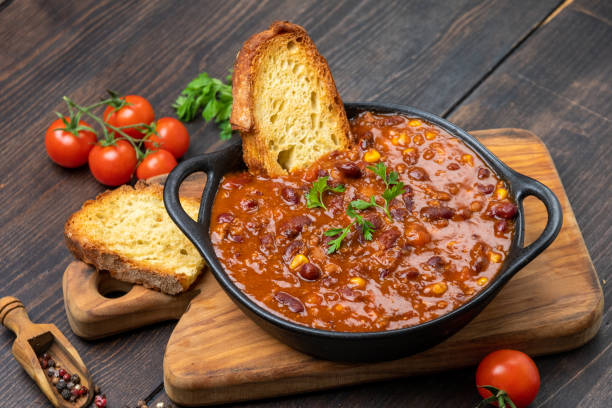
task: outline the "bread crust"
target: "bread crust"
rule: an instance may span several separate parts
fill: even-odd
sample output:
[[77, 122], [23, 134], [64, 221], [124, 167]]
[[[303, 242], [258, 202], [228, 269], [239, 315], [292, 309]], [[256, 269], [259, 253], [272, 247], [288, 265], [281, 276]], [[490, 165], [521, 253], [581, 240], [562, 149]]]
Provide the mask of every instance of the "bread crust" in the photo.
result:
[[254, 117], [254, 85], [256, 76], [257, 62], [262, 55], [265, 44], [278, 36], [288, 35], [295, 39], [299, 38], [311, 57], [313, 66], [321, 76], [329, 94], [333, 98], [334, 110], [338, 113], [342, 136], [342, 144], [345, 148], [349, 146], [351, 139], [350, 128], [343, 104], [325, 58], [319, 54], [316, 47], [303, 27], [286, 21], [275, 21], [267, 30], [253, 35], [244, 43], [235, 60], [232, 83], [233, 101], [232, 113], [230, 119], [232, 129], [240, 131], [242, 139], [244, 160], [248, 167], [250, 172], [272, 176], [278, 176], [287, 174], [286, 170], [281, 167], [276, 160], [271, 158], [264, 140], [258, 134]]
[[[170, 270], [153, 270], [137, 262], [125, 258], [117, 254], [99, 248], [78, 233], [78, 229], [74, 225], [74, 219], [79, 211], [77, 211], [67, 220], [64, 230], [65, 242], [71, 253], [78, 259], [93, 266], [99, 270], [106, 270], [115, 278], [122, 281], [139, 284], [151, 289], [172, 295], [178, 294], [189, 288], [193, 282], [186, 276]], [[108, 195], [131, 191], [132, 187], [124, 185], [113, 191], [108, 190], [98, 195], [95, 200], [87, 200], [83, 205], [80, 211], [85, 210], [89, 205], [94, 205], [96, 201], [102, 199]], [[156, 194], [163, 195], [163, 186], [154, 184], [149, 185], [138, 182], [134, 188], [135, 190], [150, 189]], [[184, 200], [200, 203], [197, 199], [190, 198]]]

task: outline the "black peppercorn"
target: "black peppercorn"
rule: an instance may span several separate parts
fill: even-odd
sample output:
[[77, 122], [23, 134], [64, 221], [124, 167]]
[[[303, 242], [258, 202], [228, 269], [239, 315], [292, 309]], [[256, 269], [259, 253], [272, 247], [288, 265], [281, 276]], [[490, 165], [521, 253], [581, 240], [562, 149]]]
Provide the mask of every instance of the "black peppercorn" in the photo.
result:
[[61, 392], [62, 397], [66, 400], [69, 400], [71, 396], [71, 392], [69, 390], [65, 389]]
[[71, 381], [67, 383], [66, 386], [66, 387], [68, 390], [72, 390], [74, 388], [75, 384]]
[[79, 384], [80, 382], [80, 376], [79, 378], [78, 374], [73, 374], [71, 377], [71, 382], [73, 382], [75, 384]]
[[50, 367], [55, 367], [55, 361], [53, 359], [49, 359], [47, 364], [49, 368]]
[[66, 387], [66, 382], [62, 379], [60, 379], [56, 385], [56, 388], [60, 391], [64, 390]]

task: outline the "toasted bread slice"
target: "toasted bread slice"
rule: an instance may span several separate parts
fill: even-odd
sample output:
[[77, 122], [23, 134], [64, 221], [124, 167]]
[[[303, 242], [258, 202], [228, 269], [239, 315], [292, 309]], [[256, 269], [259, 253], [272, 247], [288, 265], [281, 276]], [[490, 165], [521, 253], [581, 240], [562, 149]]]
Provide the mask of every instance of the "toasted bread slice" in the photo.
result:
[[[146, 185], [139, 183], [135, 188], [124, 186], [102, 193], [94, 200], [85, 201], [81, 209], [69, 218], [65, 226], [65, 239], [68, 247], [75, 257], [94, 266], [100, 270], [108, 270], [113, 277], [119, 280], [135, 283], [173, 295], [184, 291], [194, 282], [205, 266], [204, 260], [194, 246], [169, 218], [163, 203], [163, 187], [159, 185]], [[198, 218], [199, 202], [196, 198], [180, 199], [184, 209], [194, 219]]]
[[254, 35], [244, 44], [235, 61], [233, 79], [233, 108], [230, 120], [233, 129], [241, 131], [244, 159], [251, 172], [277, 176], [310, 165], [322, 155], [332, 151], [346, 148], [350, 142], [350, 130], [344, 107], [326, 61], [319, 53], [303, 27], [287, 22], [275, 22], [265, 31]]

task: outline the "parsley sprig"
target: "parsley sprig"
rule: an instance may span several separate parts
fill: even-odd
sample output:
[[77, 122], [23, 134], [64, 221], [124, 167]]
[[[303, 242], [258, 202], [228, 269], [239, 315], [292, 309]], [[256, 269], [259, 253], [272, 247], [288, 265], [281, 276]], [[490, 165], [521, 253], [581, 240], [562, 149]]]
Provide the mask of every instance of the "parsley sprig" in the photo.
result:
[[319, 177], [313, 184], [306, 197], [307, 199], [307, 208], [313, 208], [320, 207], [326, 210], [328, 209], [324, 204], [323, 199], [323, 195], [325, 191], [329, 191], [337, 193], [345, 192], [345, 186], [341, 184], [335, 187], [330, 187], [327, 183], [329, 176]]
[[203, 118], [208, 122], [214, 118], [216, 123], [221, 130], [220, 137], [223, 141], [231, 138], [232, 132], [229, 120], [231, 114], [233, 101], [232, 96], [231, 73], [225, 78], [226, 84], [219, 79], [210, 77], [205, 71], [190, 82], [177, 99], [173, 105], [180, 120], [187, 122], [194, 120], [200, 110]]
[[364, 209], [375, 206], [382, 208], [389, 219], [389, 220], [393, 220], [389, 210], [389, 204], [398, 196], [404, 193], [404, 183], [399, 180], [399, 176], [397, 172], [393, 171], [387, 175], [387, 168], [385, 164], [379, 161], [376, 166], [370, 166], [366, 167], [381, 178], [385, 184], [386, 188], [382, 195], [385, 202], [384, 206], [378, 205], [375, 201], [374, 196], [371, 197], [369, 202], [362, 200], [357, 200], [362, 208], [358, 209]]
[[335, 228], [325, 231], [324, 235], [331, 237], [337, 236], [337, 238], [328, 242], [328, 254], [332, 254], [340, 248], [342, 242], [346, 237], [350, 231], [351, 228], [356, 224], [360, 227], [366, 240], [372, 240], [372, 235], [374, 228], [372, 224], [357, 213], [352, 205], [355, 202], [351, 202], [345, 213], [353, 220], [350, 224], [343, 228]]

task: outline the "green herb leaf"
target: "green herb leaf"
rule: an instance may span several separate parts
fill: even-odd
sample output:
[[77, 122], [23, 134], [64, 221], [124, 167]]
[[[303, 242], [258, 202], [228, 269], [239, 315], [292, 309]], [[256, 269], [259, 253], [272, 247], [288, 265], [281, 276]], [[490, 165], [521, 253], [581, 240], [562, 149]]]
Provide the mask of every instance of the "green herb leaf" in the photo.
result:
[[307, 208], [313, 208], [320, 207], [326, 210], [327, 209], [323, 202], [323, 194], [325, 191], [329, 191], [337, 193], [344, 192], [346, 187], [343, 185], [339, 185], [335, 187], [330, 187], [327, 183], [329, 176], [319, 177], [313, 184], [306, 197], [307, 199]]
[[351, 201], [349, 205], [353, 208], [358, 210], [362, 210], [377, 206], [374, 196], [370, 196], [370, 201], [365, 201], [360, 199]]
[[204, 119], [208, 122], [214, 118], [221, 131], [220, 138], [224, 140], [231, 138], [232, 131], [229, 123], [229, 119], [231, 115], [233, 101], [232, 97], [231, 74], [226, 77], [227, 84], [218, 79], [210, 77], [205, 71], [191, 81], [178, 97], [173, 105], [180, 120], [186, 122], [194, 120], [200, 111]]
[[[340, 233], [339, 237], [333, 240], [328, 243], [328, 254], [331, 254], [335, 252], [340, 248], [342, 241], [347, 235], [351, 227], [355, 223], [353, 222], [346, 227], [341, 229], [339, 228], [326, 231], [326, 236], [334, 236]], [[327, 234], [330, 233], [330, 235]]]

